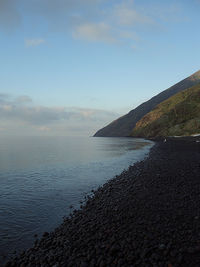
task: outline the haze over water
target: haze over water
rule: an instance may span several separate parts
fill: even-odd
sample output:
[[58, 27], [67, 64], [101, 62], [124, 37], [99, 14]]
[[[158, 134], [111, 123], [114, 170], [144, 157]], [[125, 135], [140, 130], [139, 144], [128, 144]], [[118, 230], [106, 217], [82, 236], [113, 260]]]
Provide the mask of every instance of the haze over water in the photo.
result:
[[27, 248], [33, 244], [35, 234], [41, 235], [45, 231], [51, 231], [62, 222], [62, 218], [70, 213], [70, 205], [78, 208], [85, 195], [104, 183], [115, 175], [119, 174], [131, 164], [145, 157], [153, 143], [142, 139], [122, 138], [104, 138], [36, 137], [22, 137], [10, 138], [6, 137], [0, 139], [0, 248], [0, 256], [7, 255], [15, 250]]

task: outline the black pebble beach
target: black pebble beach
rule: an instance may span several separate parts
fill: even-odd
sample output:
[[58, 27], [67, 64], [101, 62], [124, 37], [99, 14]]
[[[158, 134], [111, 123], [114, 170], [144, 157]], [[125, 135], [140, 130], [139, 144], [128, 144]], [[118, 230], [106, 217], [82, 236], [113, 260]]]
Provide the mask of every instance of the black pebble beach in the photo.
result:
[[200, 266], [200, 143], [197, 136], [196, 138], [167, 139], [166, 143], [158, 140], [151, 150], [149, 155], [145, 160], [135, 164], [118, 176], [114, 178], [94, 192], [93, 197], [89, 197], [81, 209], [73, 212], [72, 216], [64, 220], [62, 224], [53, 232], [44, 234], [41, 240], [36, 241], [34, 246], [11, 260], [5, 266], [13, 266], [27, 267], [31, 266], [46, 267], [91, 267], [150, 266], [155, 267], [159, 266], [174, 267], [179, 266], [196, 267]]

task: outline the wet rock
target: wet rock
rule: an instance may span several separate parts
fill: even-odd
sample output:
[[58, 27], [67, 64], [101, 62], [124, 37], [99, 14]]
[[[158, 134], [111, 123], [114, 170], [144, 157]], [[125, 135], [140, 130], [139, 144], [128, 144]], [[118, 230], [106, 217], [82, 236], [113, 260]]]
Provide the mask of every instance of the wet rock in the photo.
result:
[[159, 247], [160, 250], [164, 250], [166, 246], [164, 244], [160, 244]]
[[49, 235], [49, 233], [48, 232], [44, 232], [43, 235], [43, 237], [48, 237]]

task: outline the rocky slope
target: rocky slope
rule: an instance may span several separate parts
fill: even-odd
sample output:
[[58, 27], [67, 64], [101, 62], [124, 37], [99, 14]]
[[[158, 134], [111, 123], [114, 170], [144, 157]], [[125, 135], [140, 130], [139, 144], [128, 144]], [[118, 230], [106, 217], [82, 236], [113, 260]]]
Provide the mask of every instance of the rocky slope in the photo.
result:
[[96, 132], [94, 136], [99, 137], [108, 137], [125, 136], [129, 136], [136, 124], [143, 116], [149, 112], [154, 108], [160, 103], [165, 100], [179, 92], [199, 83], [200, 83], [200, 70], [192, 75], [164, 91], [155, 96], [148, 101], [140, 105], [136, 108], [132, 110], [127, 114], [114, 121], [105, 127]]
[[200, 133], [200, 83], [194, 86], [179, 93], [171, 97], [160, 104], [150, 112], [143, 117], [140, 121], [138, 121], [132, 133], [132, 136], [143, 137], [173, 136], [181, 136], [195, 134]]

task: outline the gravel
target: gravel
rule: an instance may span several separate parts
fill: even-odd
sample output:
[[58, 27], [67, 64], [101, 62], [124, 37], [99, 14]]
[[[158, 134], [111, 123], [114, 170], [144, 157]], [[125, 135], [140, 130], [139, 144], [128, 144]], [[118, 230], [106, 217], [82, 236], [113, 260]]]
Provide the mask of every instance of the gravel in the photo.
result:
[[112, 179], [97, 190], [93, 192], [93, 197], [89, 196], [80, 210], [74, 210], [72, 215], [64, 220], [59, 227], [50, 233], [45, 232], [42, 238], [36, 242], [34, 247], [25, 251], [5, 264], [5, 266], [26, 266], [57, 267], [64, 266], [79, 267], [146, 266], [164, 266], [168, 267], [185, 266], [195, 267], [200, 266], [200, 143], [193, 138], [184, 140], [180, 139], [168, 139], [167, 142], [157, 141], [148, 158], [131, 166], [125, 171]]

